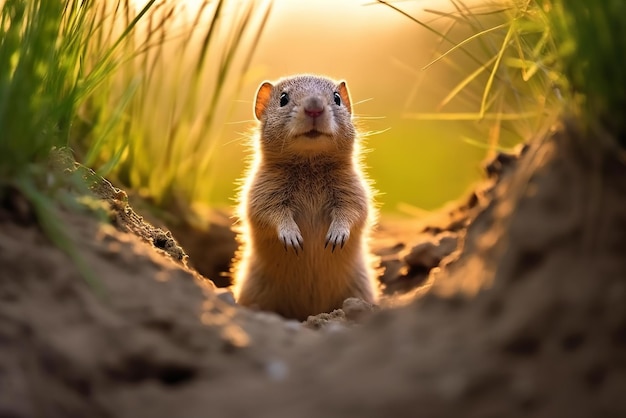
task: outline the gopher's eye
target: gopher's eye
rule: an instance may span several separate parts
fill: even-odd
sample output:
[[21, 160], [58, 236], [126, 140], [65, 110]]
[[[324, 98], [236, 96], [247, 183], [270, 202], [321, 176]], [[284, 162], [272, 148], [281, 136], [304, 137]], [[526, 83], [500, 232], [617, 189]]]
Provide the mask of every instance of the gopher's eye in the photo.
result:
[[289, 97], [287, 93], [285, 92], [283, 92], [280, 96], [280, 106], [283, 107], [289, 102]]
[[340, 106], [341, 104], [341, 98], [338, 92], [334, 92], [334, 101], [336, 105]]

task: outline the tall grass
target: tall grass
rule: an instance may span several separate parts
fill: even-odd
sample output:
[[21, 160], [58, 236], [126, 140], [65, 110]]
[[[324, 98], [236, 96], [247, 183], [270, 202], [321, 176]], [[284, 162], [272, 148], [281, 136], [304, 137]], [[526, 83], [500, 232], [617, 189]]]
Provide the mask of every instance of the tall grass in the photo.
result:
[[85, 18], [74, 2], [64, 6], [62, 2], [50, 1], [31, 1], [7, 0], [2, 8], [0, 27], [2, 38], [0, 45], [0, 125], [2, 129], [2, 139], [0, 143], [0, 177], [6, 180], [29, 169], [32, 162], [39, 161], [48, 154], [52, 147], [67, 145], [71, 123], [82, 93], [87, 87], [79, 65], [83, 43], [83, 33], [73, 30], [73, 24]]
[[[439, 36], [438, 56], [425, 66], [423, 70], [445, 63], [462, 74], [460, 81], [442, 100], [435, 114], [408, 114], [411, 118], [424, 119], [473, 121], [483, 125], [491, 148], [499, 147], [504, 131], [516, 133], [520, 139], [528, 139], [554, 122], [564, 109], [577, 115], [585, 126], [599, 123], [615, 135], [622, 146], [626, 146], [626, 119], [620, 114], [626, 107], [626, 74], [621, 63], [626, 52], [626, 26], [622, 23], [626, 12], [626, 2], [619, 0], [589, 2], [574, 0], [507, 0], [491, 3], [469, 3], [459, 0], [449, 0], [450, 10], [426, 10], [436, 18], [427, 22], [418, 20], [402, 11], [397, 5], [379, 0]], [[450, 107], [463, 101], [475, 111], [445, 112]], [[460, 39], [451, 36], [452, 30], [463, 27], [469, 33]], [[469, 139], [479, 145], [485, 141]]]
[[[45, 0], [5, 0], [0, 16], [0, 197], [4, 197], [10, 189], [17, 189], [30, 200], [39, 222], [52, 240], [72, 257], [87, 279], [93, 276], [78, 254], [60, 222], [56, 211], [59, 199], [72, 206], [74, 196], [66, 193], [67, 182], [76, 189], [85, 191], [84, 181], [80, 176], [62, 177], [48, 170], [47, 162], [51, 150], [68, 147], [78, 116], [78, 110], [113, 73], [117, 64], [116, 53], [138, 21], [129, 22], [112, 44], [103, 49], [94, 49], [91, 41], [102, 28], [98, 19], [94, 2]], [[90, 67], [85, 66], [85, 58], [88, 54], [98, 57]], [[155, 1], [147, 2], [142, 12], [148, 10]]]
[[379, 1], [405, 15], [417, 24], [438, 35], [440, 42], [434, 48], [435, 55], [431, 61], [422, 67], [421, 71], [432, 71], [438, 66], [445, 66], [457, 74], [458, 82], [441, 100], [433, 113], [408, 113], [406, 117], [423, 120], [436, 120], [463, 121], [468, 124], [468, 131], [478, 132], [476, 137], [465, 136], [464, 140], [492, 151], [509, 148], [516, 143], [527, 139], [548, 126], [555, 120], [562, 105], [562, 98], [555, 84], [561, 74], [551, 65], [557, 55], [556, 46], [551, 36], [546, 14], [539, 8], [535, 0], [484, 2], [469, 2], [458, 0], [449, 0], [447, 8], [424, 10], [432, 17], [427, 20], [420, 20], [404, 12], [397, 4]]
[[626, 120], [623, 115], [626, 104], [626, 73], [623, 62], [626, 51], [626, 27], [623, 20], [626, 15], [626, 2], [619, 0], [605, 0], [597, 2], [582, 2], [574, 0], [537, 0], [546, 19], [550, 36], [558, 47], [558, 54], [554, 62], [555, 68], [563, 73], [562, 83], [564, 88], [575, 95], [570, 111], [574, 112], [585, 126], [600, 124], [603, 129], [608, 129], [618, 140], [622, 147], [626, 147]]
[[[120, 182], [148, 197], [157, 205], [169, 209], [176, 209], [179, 215], [187, 216], [196, 203], [206, 204], [210, 199], [211, 185], [218, 173], [212, 171], [211, 162], [220, 155], [215, 154], [215, 145], [234, 101], [234, 97], [244, 76], [271, 9], [271, 1], [206, 0], [192, 7], [176, 1], [163, 1], [150, 11], [128, 46], [130, 52], [135, 50], [144, 51], [127, 60], [107, 82], [111, 97], [94, 97], [88, 104], [86, 115], [101, 133], [102, 146], [90, 139], [83, 147], [87, 164], [96, 167], [101, 173], [113, 176]], [[127, 24], [134, 15], [115, 10], [116, 18]], [[120, 123], [108, 125], [99, 124], [98, 119], [116, 120]], [[111, 102], [124, 104], [123, 110], [111, 106]], [[120, 90], [120, 86], [131, 86], [132, 96], [125, 88]], [[109, 39], [101, 39], [103, 45], [111, 44]]]

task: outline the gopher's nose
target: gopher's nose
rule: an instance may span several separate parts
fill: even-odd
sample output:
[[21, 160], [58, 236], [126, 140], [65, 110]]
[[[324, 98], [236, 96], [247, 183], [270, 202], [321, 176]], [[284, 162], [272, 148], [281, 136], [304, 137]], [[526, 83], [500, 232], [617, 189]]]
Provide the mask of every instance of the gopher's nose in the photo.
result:
[[304, 107], [304, 111], [307, 116], [314, 118], [319, 117], [323, 113], [324, 109], [322, 102], [319, 98], [315, 97], [311, 97], [306, 100]]

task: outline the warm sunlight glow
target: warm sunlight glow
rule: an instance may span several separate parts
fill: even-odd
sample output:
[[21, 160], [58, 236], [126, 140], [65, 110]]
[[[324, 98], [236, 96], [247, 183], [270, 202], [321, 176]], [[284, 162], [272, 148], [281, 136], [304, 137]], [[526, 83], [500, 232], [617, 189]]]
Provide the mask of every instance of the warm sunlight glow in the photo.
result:
[[[478, 116], [478, 109], [467, 107], [477, 100], [453, 101], [442, 108], [441, 104], [452, 90], [469, 72], [446, 58], [435, 63], [427, 70], [421, 70], [452, 45], [421, 25], [426, 24], [457, 39], [463, 39], [467, 26], [449, 17], [452, 5], [446, 0], [403, 1], [391, 3], [403, 13], [385, 4], [368, 0], [289, 0], [227, 1], [191, 0], [183, 1], [159, 0], [151, 14], [165, 15], [174, 10], [164, 37], [181, 39], [195, 21], [197, 34], [188, 42], [172, 42], [170, 57], [162, 60], [163, 82], [181, 86], [176, 94], [187, 95], [185, 84], [167, 77], [188, 78], [193, 71], [193, 63], [176, 69], [176, 55], [183, 47], [191, 58], [203, 43], [203, 37], [219, 5], [220, 14], [202, 75], [215, 81], [221, 62], [234, 44], [245, 7], [254, 4], [272, 5], [267, 20], [263, 19], [260, 6], [252, 17], [257, 22], [247, 27], [262, 27], [260, 34], [250, 28], [234, 56], [240, 63], [246, 60], [246, 48], [252, 48], [248, 68], [241, 76], [226, 72], [222, 82], [236, 97], [225, 96], [211, 115], [211, 132], [203, 132], [205, 120], [197, 119], [188, 123], [190, 140], [203, 144], [202, 153], [219, 153], [219, 158], [206, 154], [206, 161], [201, 164], [190, 162], [191, 166], [210, 170], [210, 175], [202, 174], [201, 190], [210, 196], [210, 203], [231, 206], [233, 193], [233, 182], [242, 174], [247, 132], [253, 126], [252, 101], [260, 82], [298, 73], [314, 73], [345, 80], [353, 97], [355, 121], [366, 137], [366, 147], [374, 151], [366, 154], [367, 163], [379, 189], [384, 192], [383, 212], [412, 207], [412, 211], [433, 209], [459, 196], [480, 176], [479, 163], [485, 156], [489, 145], [478, 130], [468, 131], [456, 120], [437, 119], [440, 108], [450, 115], [469, 114]], [[205, 99], [198, 106], [208, 106], [217, 87], [208, 83], [200, 97]], [[153, 101], [173, 104], [171, 95], [155, 94]], [[157, 123], [151, 130], [157, 135], [170, 129]], [[147, 4], [147, 0], [132, 0], [138, 11]], [[149, 141], [149, 146], [162, 147], [158, 141]], [[421, 193], [408, 193], [407, 184]], [[475, 7], [473, 1], [463, 1], [466, 7]], [[430, 119], [407, 117], [416, 114]]]

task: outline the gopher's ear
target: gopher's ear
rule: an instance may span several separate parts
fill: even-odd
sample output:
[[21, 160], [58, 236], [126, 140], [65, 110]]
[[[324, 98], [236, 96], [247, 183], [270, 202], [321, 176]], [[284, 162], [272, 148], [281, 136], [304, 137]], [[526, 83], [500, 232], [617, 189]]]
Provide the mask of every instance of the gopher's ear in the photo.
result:
[[272, 84], [268, 82], [262, 83], [257, 92], [255, 106], [254, 110], [256, 118], [260, 120], [269, 102], [271, 96], [271, 92], [273, 88]]
[[344, 80], [343, 82], [340, 82], [337, 88], [343, 103], [346, 107], [348, 111], [351, 115], [352, 112], [351, 107], [351, 101], [347, 86]]

